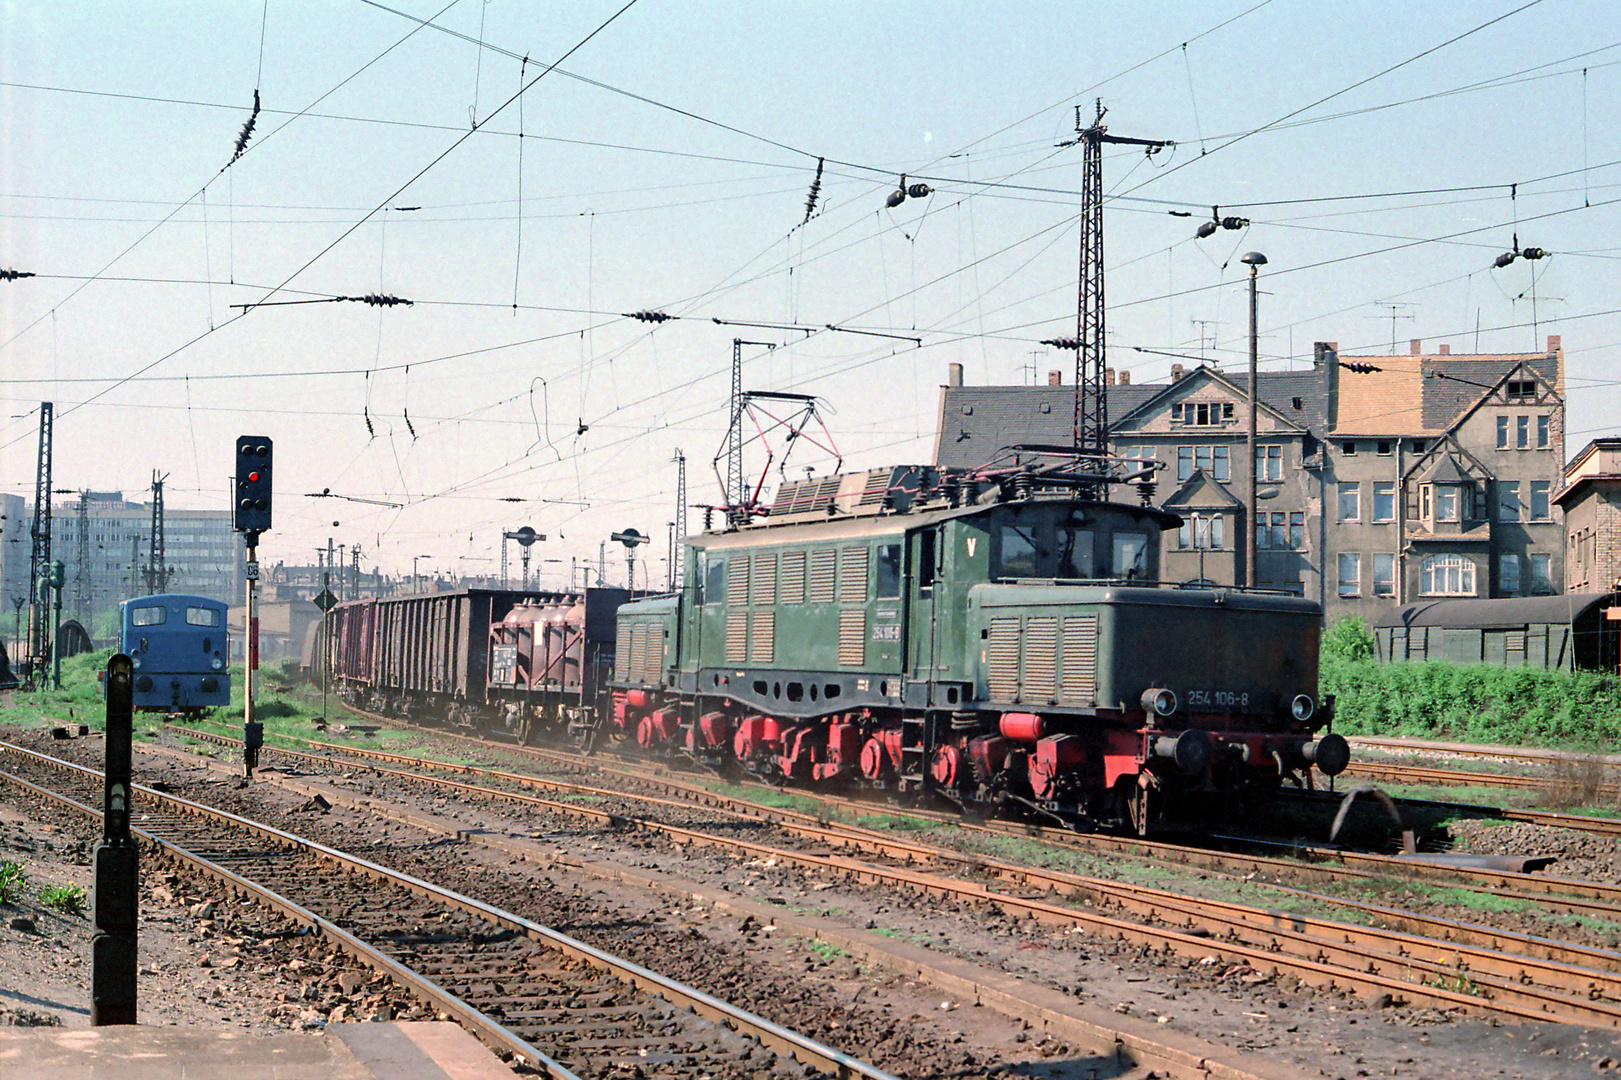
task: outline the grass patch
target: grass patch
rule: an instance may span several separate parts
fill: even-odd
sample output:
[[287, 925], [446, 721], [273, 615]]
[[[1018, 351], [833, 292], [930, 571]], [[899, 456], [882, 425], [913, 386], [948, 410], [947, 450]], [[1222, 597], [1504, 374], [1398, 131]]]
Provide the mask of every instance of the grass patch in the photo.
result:
[[830, 960], [848, 955], [847, 950], [827, 942], [818, 940], [808, 943], [808, 951], [826, 960]]
[[8, 860], [0, 863], [0, 904], [15, 904], [22, 896], [26, 890], [28, 882], [26, 873], [22, 863]]
[[1532, 901], [1510, 897], [1506, 897], [1458, 886], [1435, 886], [1418, 883], [1407, 883], [1404, 887], [1408, 893], [1472, 910], [1494, 913], [1515, 914], [1539, 911], [1539, 906]]
[[38, 898], [42, 905], [72, 915], [84, 915], [86, 904], [86, 892], [84, 888], [75, 885], [48, 886], [39, 892]]

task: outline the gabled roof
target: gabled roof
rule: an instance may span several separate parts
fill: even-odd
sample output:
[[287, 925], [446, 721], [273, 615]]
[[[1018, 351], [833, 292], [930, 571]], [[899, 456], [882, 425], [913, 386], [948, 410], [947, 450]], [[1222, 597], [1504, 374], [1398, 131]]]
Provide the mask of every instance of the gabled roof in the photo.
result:
[[1190, 476], [1161, 506], [1168, 510], [1211, 508], [1241, 508], [1244, 504], [1223, 485], [1209, 476], [1203, 468], [1196, 468]]
[[[1168, 402], [1169, 398], [1192, 390], [1201, 384], [1215, 383], [1230, 391], [1238, 401], [1246, 400], [1248, 395], [1247, 386], [1242, 388], [1218, 369], [1201, 365], [1174, 382], [1153, 386], [1154, 393], [1140, 402], [1129, 412], [1116, 416], [1112, 410], [1114, 399], [1110, 398], [1111, 429], [1117, 431], [1120, 426], [1138, 416], [1151, 413]], [[1262, 381], [1258, 375], [1257, 392], [1262, 410], [1287, 427], [1299, 429], [1305, 427], [1298, 415], [1293, 418], [1279, 411], [1261, 387]]]
[[1429, 358], [1426, 366], [1430, 372], [1443, 372], [1453, 379], [1425, 378], [1423, 419], [1428, 427], [1444, 430], [1453, 426], [1487, 399], [1492, 391], [1481, 388], [1487, 386], [1495, 389], [1522, 367], [1542, 384], [1558, 393], [1560, 385], [1556, 354], [1532, 355], [1511, 355]]
[[1436, 456], [1433, 463], [1416, 478], [1421, 482], [1440, 484], [1463, 484], [1471, 482], [1471, 478], [1458, 466], [1455, 456], [1450, 453], [1444, 453]]

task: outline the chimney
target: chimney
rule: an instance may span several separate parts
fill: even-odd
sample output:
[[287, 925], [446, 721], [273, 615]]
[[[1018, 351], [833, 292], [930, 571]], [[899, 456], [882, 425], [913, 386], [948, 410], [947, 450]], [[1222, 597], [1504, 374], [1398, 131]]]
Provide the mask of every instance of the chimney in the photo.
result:
[[1131, 376], [1129, 370], [1121, 370], [1118, 375], [1119, 386], [1131, 385]]
[[960, 363], [949, 363], [948, 370], [947, 386], [952, 387], [961, 387], [963, 384], [963, 365]]
[[1421, 339], [1410, 339], [1410, 354], [1414, 356], [1422, 355], [1422, 343]]
[[1443, 343], [1438, 346], [1440, 356], [1450, 355], [1450, 345]]
[[1183, 365], [1179, 363], [1171, 364], [1171, 378], [1172, 382], [1178, 381], [1183, 377], [1185, 369]]
[[1110, 368], [1105, 368], [1105, 386], [1114, 386], [1116, 383], [1116, 373], [1114, 369]]
[[1048, 382], [1048, 386], [1058, 386], [1062, 385], [1062, 373], [1061, 369], [1050, 369], [1047, 374]]
[[1561, 335], [1549, 335], [1547, 339], [1547, 352], [1551, 354], [1559, 352], [1561, 348]]

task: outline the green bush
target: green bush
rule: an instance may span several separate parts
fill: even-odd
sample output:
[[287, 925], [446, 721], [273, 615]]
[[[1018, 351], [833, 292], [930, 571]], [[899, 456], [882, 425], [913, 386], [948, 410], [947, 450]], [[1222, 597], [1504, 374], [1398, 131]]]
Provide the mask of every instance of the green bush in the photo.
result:
[[1430, 662], [1383, 664], [1370, 659], [1352, 660], [1328, 650], [1326, 640], [1321, 667], [1321, 692], [1336, 695], [1336, 730], [1344, 734], [1398, 735], [1490, 743], [1537, 744], [1568, 748], [1611, 749], [1621, 737], [1621, 682], [1607, 674]]
[[1324, 633], [1320, 644], [1323, 657], [1350, 661], [1370, 659], [1375, 655], [1375, 637], [1364, 619], [1354, 616], [1338, 618]]

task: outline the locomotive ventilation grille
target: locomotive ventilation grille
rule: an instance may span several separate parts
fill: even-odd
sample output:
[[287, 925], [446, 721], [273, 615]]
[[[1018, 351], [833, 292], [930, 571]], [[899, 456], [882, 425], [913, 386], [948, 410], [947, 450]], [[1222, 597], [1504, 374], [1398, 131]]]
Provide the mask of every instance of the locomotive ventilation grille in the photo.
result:
[[630, 659], [629, 665], [632, 678], [638, 681], [645, 681], [648, 626], [644, 623], [639, 623], [632, 627], [631, 636]]
[[786, 604], [799, 604], [804, 602], [806, 597], [805, 581], [806, 555], [804, 551], [783, 553], [781, 560], [780, 602]]
[[835, 599], [835, 552], [831, 549], [820, 549], [810, 552], [809, 600], [812, 603], [832, 603]]
[[758, 611], [752, 613], [749, 634], [750, 662], [755, 664], [774, 663], [774, 611]]
[[839, 583], [839, 599], [842, 604], [863, 604], [867, 599], [867, 574], [869, 550], [865, 547], [845, 548], [840, 550]]
[[750, 582], [750, 603], [757, 606], [774, 604], [776, 597], [777, 569], [777, 556], [773, 553], [759, 553], [752, 557], [752, 574]]
[[1091, 704], [1096, 694], [1097, 615], [1028, 617], [1008, 616], [991, 618], [985, 655], [985, 672], [989, 700], [1000, 703], [1022, 703], [1037, 707], [1061, 702], [1080, 705]]
[[743, 608], [729, 608], [726, 617], [725, 654], [728, 664], [741, 665], [747, 662], [747, 639], [748, 611]]
[[617, 626], [614, 672], [615, 681], [628, 682], [632, 668], [630, 655], [631, 651], [631, 631], [628, 624], [622, 622]]
[[662, 681], [664, 662], [664, 627], [658, 623], [647, 623], [637, 629], [642, 635], [641, 665], [638, 669], [642, 683], [657, 684]]
[[866, 613], [863, 608], [840, 609], [839, 616], [839, 633], [838, 656], [839, 664], [843, 666], [862, 666], [865, 661]]

